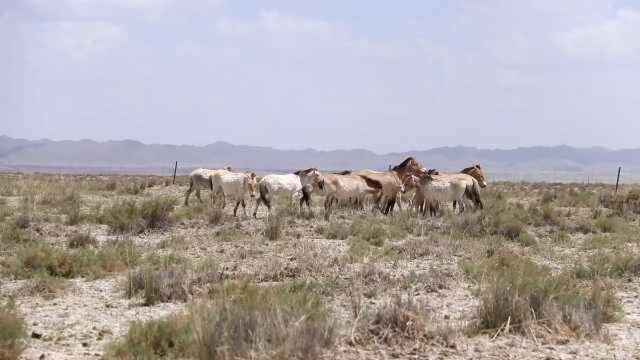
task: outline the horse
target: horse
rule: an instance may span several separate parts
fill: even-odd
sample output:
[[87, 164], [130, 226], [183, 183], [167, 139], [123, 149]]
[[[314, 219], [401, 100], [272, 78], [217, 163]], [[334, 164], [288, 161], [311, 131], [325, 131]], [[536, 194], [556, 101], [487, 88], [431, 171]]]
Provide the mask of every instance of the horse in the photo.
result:
[[327, 174], [322, 176], [321, 180], [322, 188], [322, 192], [325, 196], [324, 208], [325, 210], [325, 219], [329, 222], [333, 204], [339, 201], [357, 199], [362, 199], [366, 196], [378, 193], [382, 185], [375, 180], [369, 180], [358, 175], [348, 174], [341, 175], [339, 174]]
[[231, 172], [231, 166], [226, 166], [221, 169], [210, 169], [200, 168], [196, 169], [190, 173], [189, 180], [189, 188], [185, 195], [185, 200], [184, 205], [187, 206], [189, 205], [189, 198], [191, 193], [195, 190], [198, 199], [201, 203], [203, 202], [200, 195], [200, 189], [209, 189], [211, 192], [211, 204], [213, 207], [214, 197], [214, 193], [211, 184], [210, 177], [219, 172]]
[[269, 214], [271, 211], [273, 196], [276, 191], [282, 191], [288, 193], [292, 199], [299, 198], [300, 204], [300, 212], [302, 212], [304, 203], [306, 203], [309, 213], [313, 214], [311, 207], [311, 194], [315, 186], [321, 188], [321, 173], [315, 168], [297, 171], [292, 174], [287, 174], [283, 175], [277, 174], [272, 174], [264, 176], [258, 184], [259, 194], [253, 214], [254, 217], [257, 217], [257, 212], [261, 202], [267, 206]]
[[[255, 198], [256, 196], [257, 178], [255, 173], [239, 173], [228, 171], [216, 172], [210, 178], [210, 185], [214, 193], [222, 193], [224, 198], [227, 196], [231, 196], [235, 199], [234, 217], [236, 216], [239, 205], [242, 204], [244, 214], [247, 216], [245, 198], [245, 197], [248, 192], [251, 198]], [[226, 203], [223, 199], [222, 207], [224, 209]]]
[[[400, 164], [390, 168], [390, 170], [383, 172], [379, 171], [367, 170], [354, 171], [353, 174], [358, 175], [362, 177], [373, 185], [379, 184], [378, 191], [374, 200], [377, 208], [384, 214], [392, 213], [397, 200], [397, 194], [402, 191], [404, 179], [409, 175], [418, 175], [423, 171], [423, 167], [412, 157], [409, 157]], [[379, 207], [382, 202], [383, 208]]]
[[478, 181], [472, 176], [465, 174], [430, 174], [425, 171], [419, 177], [419, 190], [428, 204], [434, 204], [434, 207], [429, 206], [432, 216], [436, 205], [443, 201], [449, 201], [454, 200], [458, 202], [461, 214], [465, 209], [463, 198], [466, 197], [472, 200], [477, 207], [484, 208], [480, 196], [479, 189], [480, 187]]
[[[485, 188], [488, 184], [485, 178], [484, 174], [480, 165], [478, 164], [468, 167], [460, 171], [460, 173], [469, 175], [473, 177], [477, 180], [479, 185], [481, 188]], [[453, 208], [455, 211], [456, 207], [456, 202], [454, 199], [453, 204]]]

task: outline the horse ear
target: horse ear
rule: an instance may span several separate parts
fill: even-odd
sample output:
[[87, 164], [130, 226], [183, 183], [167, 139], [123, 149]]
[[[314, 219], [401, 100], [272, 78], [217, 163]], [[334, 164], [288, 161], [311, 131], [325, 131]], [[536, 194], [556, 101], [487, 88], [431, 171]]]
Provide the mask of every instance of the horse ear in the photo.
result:
[[475, 166], [480, 170], [481, 170], [481, 168], [480, 164], [476, 164]]
[[295, 175], [300, 175], [302, 171], [303, 170], [297, 170], [299, 171], [295, 171], [294, 174]]
[[255, 179], [256, 177], [256, 175], [253, 171], [250, 175], [252, 179]]

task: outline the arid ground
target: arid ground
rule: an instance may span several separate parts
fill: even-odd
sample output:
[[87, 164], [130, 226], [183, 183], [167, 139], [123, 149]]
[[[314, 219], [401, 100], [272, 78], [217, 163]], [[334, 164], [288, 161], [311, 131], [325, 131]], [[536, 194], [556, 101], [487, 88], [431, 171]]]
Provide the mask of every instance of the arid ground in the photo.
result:
[[440, 216], [423, 218], [405, 210], [390, 216], [354, 210], [343, 204], [328, 223], [323, 218], [322, 197], [314, 197], [314, 214], [301, 213], [285, 196], [280, 196], [271, 217], [262, 206], [257, 218], [233, 217], [231, 205], [222, 210], [208, 206], [209, 192], [203, 192], [203, 205], [192, 195], [190, 208], [183, 206], [186, 177], [173, 186], [165, 177], [101, 176], [1, 175], [0, 184], [0, 359], [173, 358], [225, 359], [375, 359], [403, 358], [412, 359], [640, 359], [640, 187], [624, 186], [614, 195], [614, 186], [597, 184], [493, 183], [482, 191], [485, 209], [453, 215], [450, 204], [444, 204]]

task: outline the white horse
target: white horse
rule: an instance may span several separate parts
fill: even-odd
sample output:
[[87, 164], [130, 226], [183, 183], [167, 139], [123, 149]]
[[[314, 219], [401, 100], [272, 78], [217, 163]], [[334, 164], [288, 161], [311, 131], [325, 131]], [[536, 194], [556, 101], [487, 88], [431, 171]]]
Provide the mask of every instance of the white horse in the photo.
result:
[[187, 206], [189, 205], [189, 198], [191, 193], [195, 190], [197, 198], [201, 203], [203, 202], [200, 195], [200, 189], [209, 189], [211, 192], [211, 203], [213, 206], [214, 196], [215, 195], [211, 186], [211, 176], [219, 172], [230, 172], [232, 167], [226, 166], [222, 169], [209, 169], [199, 168], [192, 171], [189, 178], [190, 182], [189, 188], [186, 193], [184, 205]]
[[223, 172], [216, 172], [210, 177], [211, 187], [215, 194], [222, 193], [224, 197], [222, 208], [224, 208], [226, 204], [226, 196], [230, 196], [234, 198], [235, 201], [234, 216], [236, 216], [237, 210], [239, 205], [242, 204], [244, 214], [247, 216], [246, 209], [245, 197], [248, 192], [251, 198], [255, 198], [256, 194], [257, 180], [255, 173], [237, 173], [229, 171], [225, 171]]
[[293, 174], [280, 175], [278, 174], [272, 174], [264, 176], [260, 181], [258, 185], [259, 191], [259, 197], [256, 202], [253, 216], [257, 218], [257, 212], [261, 202], [267, 206], [269, 213], [271, 212], [272, 204], [274, 193], [280, 191], [289, 194], [293, 200], [300, 200], [300, 211], [302, 212], [304, 203], [306, 203], [310, 214], [312, 214], [311, 205], [311, 194], [315, 186], [322, 187], [320, 183], [321, 173], [315, 168], [297, 171]]

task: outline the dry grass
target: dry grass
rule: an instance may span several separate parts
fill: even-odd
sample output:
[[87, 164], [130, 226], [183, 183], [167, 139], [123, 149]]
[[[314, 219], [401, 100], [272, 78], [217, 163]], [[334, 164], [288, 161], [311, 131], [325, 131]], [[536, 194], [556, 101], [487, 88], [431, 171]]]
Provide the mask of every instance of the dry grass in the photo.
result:
[[11, 360], [18, 359], [24, 350], [24, 342], [26, 338], [26, 325], [22, 317], [18, 312], [15, 305], [12, 301], [10, 301], [0, 306], [0, 359], [7, 360]]

